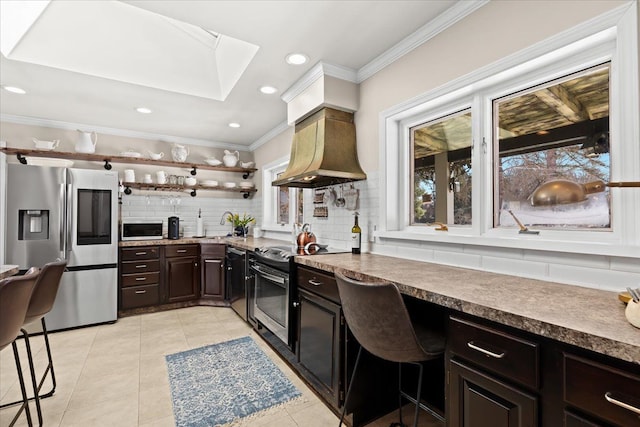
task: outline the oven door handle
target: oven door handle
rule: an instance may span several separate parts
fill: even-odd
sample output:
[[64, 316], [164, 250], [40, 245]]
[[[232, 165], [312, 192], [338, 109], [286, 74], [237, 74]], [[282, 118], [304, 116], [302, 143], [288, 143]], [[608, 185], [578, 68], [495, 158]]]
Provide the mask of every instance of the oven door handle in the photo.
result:
[[257, 266], [252, 264], [251, 269], [252, 269], [261, 276], [273, 282], [285, 285], [288, 279], [281, 277], [268, 273]]

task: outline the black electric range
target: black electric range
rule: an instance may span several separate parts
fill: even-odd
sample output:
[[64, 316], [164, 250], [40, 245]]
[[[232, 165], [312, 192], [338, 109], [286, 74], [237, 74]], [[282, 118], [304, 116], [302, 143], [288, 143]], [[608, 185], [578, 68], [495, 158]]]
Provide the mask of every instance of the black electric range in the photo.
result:
[[350, 253], [350, 249], [344, 249], [315, 244], [311, 244], [303, 248], [299, 248], [295, 245], [281, 245], [264, 247], [256, 249], [253, 254], [257, 262], [269, 265], [273, 267], [287, 272], [291, 271], [291, 265], [295, 256], [306, 256], [343, 253]]

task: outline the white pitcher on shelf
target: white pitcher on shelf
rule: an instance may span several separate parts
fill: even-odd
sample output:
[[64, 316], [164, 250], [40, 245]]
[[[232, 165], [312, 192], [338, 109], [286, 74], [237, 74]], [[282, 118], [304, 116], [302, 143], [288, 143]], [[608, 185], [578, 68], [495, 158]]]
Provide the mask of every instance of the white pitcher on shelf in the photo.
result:
[[97, 140], [97, 132], [87, 132], [79, 130], [78, 131], [80, 134], [79, 140], [77, 142], [75, 146], [75, 151], [81, 153], [94, 153], [96, 148]]
[[224, 150], [225, 154], [223, 157], [223, 162], [225, 166], [230, 167], [235, 167], [239, 160], [239, 151], [232, 152], [228, 150]]

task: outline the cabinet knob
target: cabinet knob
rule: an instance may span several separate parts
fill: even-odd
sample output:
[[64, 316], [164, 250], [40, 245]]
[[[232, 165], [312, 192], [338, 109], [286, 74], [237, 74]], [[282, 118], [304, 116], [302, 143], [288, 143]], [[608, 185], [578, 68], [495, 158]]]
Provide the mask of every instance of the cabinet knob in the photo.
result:
[[300, 303], [295, 301], [292, 303], [293, 307], [297, 307], [296, 308], [300, 306]]

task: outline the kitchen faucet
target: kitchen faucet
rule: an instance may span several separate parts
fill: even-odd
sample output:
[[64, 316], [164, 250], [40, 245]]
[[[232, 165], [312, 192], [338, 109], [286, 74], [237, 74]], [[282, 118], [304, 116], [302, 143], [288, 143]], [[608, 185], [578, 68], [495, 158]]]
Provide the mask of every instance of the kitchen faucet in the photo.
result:
[[[226, 216], [229, 215], [233, 215], [233, 213], [229, 211], [225, 211], [222, 215], [220, 223], [220, 225], [224, 225], [226, 220]], [[231, 231], [230, 236], [233, 237], [234, 235], [234, 230], [233, 221], [229, 221], [231, 222]]]

